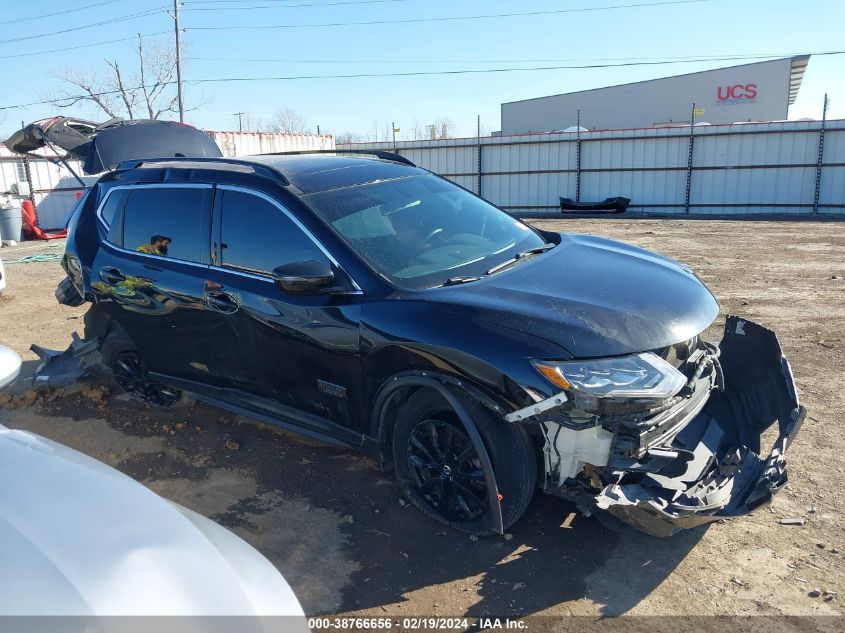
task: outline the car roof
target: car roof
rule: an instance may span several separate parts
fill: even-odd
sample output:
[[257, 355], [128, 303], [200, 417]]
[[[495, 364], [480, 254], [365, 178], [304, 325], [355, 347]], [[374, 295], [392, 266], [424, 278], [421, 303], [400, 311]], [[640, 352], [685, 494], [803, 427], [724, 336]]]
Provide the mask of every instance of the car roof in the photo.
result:
[[267, 154], [242, 157], [241, 160], [265, 165], [284, 175], [303, 194], [307, 194], [378, 181], [417, 175], [425, 172], [419, 168], [393, 161], [359, 156], [328, 155], [318, 154], [278, 155]]

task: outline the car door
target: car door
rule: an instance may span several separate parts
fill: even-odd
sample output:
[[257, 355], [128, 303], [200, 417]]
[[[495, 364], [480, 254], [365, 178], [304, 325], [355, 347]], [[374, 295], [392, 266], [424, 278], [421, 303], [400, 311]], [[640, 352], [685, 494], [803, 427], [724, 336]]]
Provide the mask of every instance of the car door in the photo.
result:
[[101, 245], [91, 270], [92, 287], [98, 303], [126, 332], [135, 344], [149, 371], [205, 383], [209, 380], [209, 345], [214, 337], [204, 304], [205, 276], [209, 261], [210, 212], [213, 190], [211, 185], [186, 184], [172, 185], [155, 184], [119, 187], [110, 190], [98, 210], [98, 220], [108, 227], [108, 235]]
[[[240, 392], [237, 397], [255, 407], [270, 408], [280, 417], [293, 417], [305, 425], [338, 430], [358, 428], [360, 423], [360, 375], [359, 330], [362, 293], [328, 253], [293, 215], [279, 202], [267, 194], [235, 186], [219, 185], [216, 192], [213, 234], [213, 261], [206, 280], [207, 303], [218, 305], [218, 318], [227, 331], [217, 346], [218, 359], [214, 366], [218, 381]], [[272, 271], [283, 264], [316, 260], [331, 267], [335, 275], [334, 288], [308, 294], [288, 294], [274, 280]]]

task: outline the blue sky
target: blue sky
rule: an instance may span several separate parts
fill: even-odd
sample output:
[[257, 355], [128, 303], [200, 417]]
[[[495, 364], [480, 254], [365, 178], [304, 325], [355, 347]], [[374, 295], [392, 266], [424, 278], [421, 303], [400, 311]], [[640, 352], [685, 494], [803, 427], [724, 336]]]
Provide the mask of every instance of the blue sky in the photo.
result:
[[[845, 23], [845, 4], [840, 0], [714, 0], [681, 4], [453, 21], [262, 29], [236, 27], [382, 21], [582, 9], [651, 2], [656, 0], [366, 0], [185, 0], [182, 10], [188, 59], [185, 66], [186, 103], [205, 103], [186, 117], [189, 123], [211, 129], [237, 129], [236, 111], [244, 111], [255, 117], [268, 117], [281, 108], [289, 108], [305, 116], [312, 126], [334, 133], [350, 131], [369, 137], [376, 122], [396, 122], [402, 139], [414, 126], [449, 117], [460, 135], [474, 135], [478, 114], [486, 131], [499, 129], [499, 107], [502, 102], [648, 79], [743, 63], [716, 61], [649, 66], [457, 75], [191, 84], [197, 79], [347, 74], [547, 66], [640, 58], [664, 59], [695, 56], [774, 55], [845, 49], [840, 27]], [[104, 57], [130, 65], [134, 43], [127, 41], [47, 54], [32, 53], [172, 30], [172, 20], [164, 11], [170, 0], [99, 0], [100, 6], [27, 21], [18, 20], [95, 4], [98, 0], [6, 2], [0, 12], [0, 107], [40, 101], [61, 85], [49, 72], [68, 65], [81, 71], [104, 68]], [[823, 93], [831, 95], [830, 118], [845, 118], [845, 54], [812, 58], [790, 118], [820, 117]], [[21, 123], [57, 113], [53, 105], [39, 105], [0, 110], [0, 132], [7, 134]], [[158, 9], [149, 15], [42, 37], [32, 37]], [[83, 107], [62, 113], [103, 119], [94, 109]], [[172, 34], [152, 38], [171, 44]], [[249, 59], [286, 60], [269, 62], [241, 61]]]

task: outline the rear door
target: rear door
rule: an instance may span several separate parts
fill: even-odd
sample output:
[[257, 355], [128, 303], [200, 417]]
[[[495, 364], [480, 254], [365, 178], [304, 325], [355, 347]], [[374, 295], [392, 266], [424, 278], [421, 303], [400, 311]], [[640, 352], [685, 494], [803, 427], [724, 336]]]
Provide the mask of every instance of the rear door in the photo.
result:
[[99, 220], [108, 227], [108, 236], [99, 249], [92, 270], [92, 286], [98, 302], [127, 333], [136, 345], [148, 370], [199, 382], [208, 382], [210, 349], [214, 339], [204, 304], [205, 276], [209, 263], [210, 210], [213, 190], [211, 185], [199, 184], [162, 185], [156, 184], [112, 188], [98, 210]]
[[[334, 260], [296, 218], [275, 199], [261, 192], [219, 184], [217, 188], [213, 233], [214, 261], [208, 272], [206, 288], [208, 305], [218, 305], [218, 323], [214, 329], [228, 334], [220, 336], [219, 358], [214, 364], [220, 383], [239, 390], [239, 398], [252, 399], [252, 404], [264, 408], [271, 406], [280, 417], [295, 417], [302, 423], [334, 433], [357, 427], [360, 421], [360, 376], [359, 331], [362, 294]], [[308, 260], [323, 261], [333, 268], [338, 291], [299, 295], [285, 293], [273, 280], [272, 271], [283, 264]]]

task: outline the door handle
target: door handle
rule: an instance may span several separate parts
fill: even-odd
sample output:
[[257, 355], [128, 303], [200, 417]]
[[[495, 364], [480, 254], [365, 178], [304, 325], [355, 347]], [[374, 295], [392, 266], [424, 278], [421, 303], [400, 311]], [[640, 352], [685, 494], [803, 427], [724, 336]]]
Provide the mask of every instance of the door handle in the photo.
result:
[[111, 284], [116, 284], [126, 280], [126, 276], [118, 269], [114, 267], [108, 267], [100, 270], [99, 275], [100, 279], [105, 282]]
[[216, 311], [223, 313], [235, 313], [239, 308], [239, 303], [235, 297], [229, 293], [218, 291], [207, 291], [205, 301], [208, 307]]

